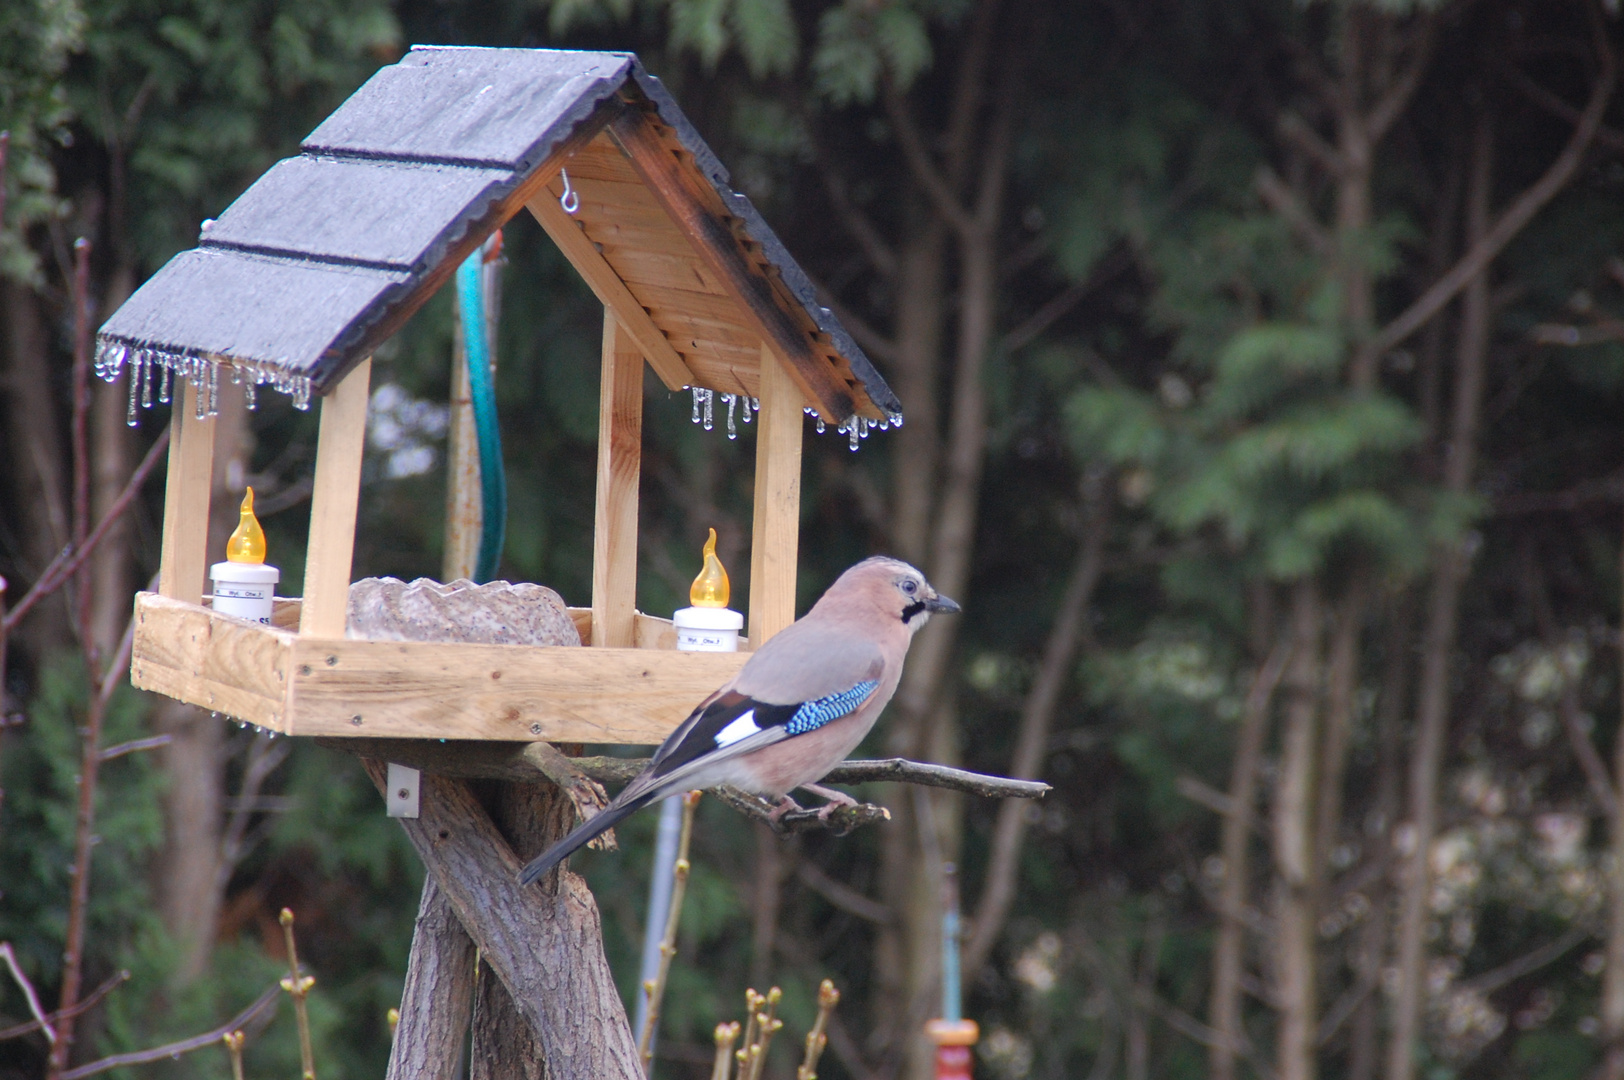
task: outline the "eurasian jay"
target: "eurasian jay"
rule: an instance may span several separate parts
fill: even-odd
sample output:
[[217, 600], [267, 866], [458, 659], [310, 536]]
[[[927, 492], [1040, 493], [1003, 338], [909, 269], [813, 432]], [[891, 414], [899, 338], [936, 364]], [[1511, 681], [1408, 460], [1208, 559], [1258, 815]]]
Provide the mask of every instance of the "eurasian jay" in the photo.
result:
[[775, 815], [795, 807], [787, 792], [799, 787], [830, 800], [820, 814], [855, 800], [815, 783], [859, 745], [895, 692], [911, 639], [933, 613], [957, 613], [960, 605], [936, 592], [918, 569], [894, 558], [872, 557], [846, 570], [806, 614], [755, 651], [735, 678], [704, 700], [658, 749], [647, 766], [600, 813], [579, 826], [522, 870], [519, 881], [528, 885], [585, 844], [641, 808], [678, 791], [728, 784], [776, 800]]

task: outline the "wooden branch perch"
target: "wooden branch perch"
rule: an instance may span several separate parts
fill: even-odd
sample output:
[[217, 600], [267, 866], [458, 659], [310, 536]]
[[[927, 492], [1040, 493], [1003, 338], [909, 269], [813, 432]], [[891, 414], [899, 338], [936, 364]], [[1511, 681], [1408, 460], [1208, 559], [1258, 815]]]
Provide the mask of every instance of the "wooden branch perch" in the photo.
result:
[[[647, 764], [647, 758], [590, 757], [564, 758], [550, 744], [468, 740], [433, 741], [408, 739], [316, 738], [317, 744], [363, 757], [386, 761], [448, 777], [533, 781], [542, 777], [558, 782], [559, 761], [567, 763], [572, 775], [599, 783], [622, 784], [636, 776]], [[827, 782], [850, 784], [880, 781], [891, 781], [943, 788], [990, 798], [1043, 798], [1051, 786], [1038, 781], [1017, 780], [899, 758], [845, 761], [824, 777]], [[749, 816], [756, 816], [749, 807], [766, 802], [748, 794], [720, 789], [716, 793], [725, 802]], [[800, 820], [796, 814], [786, 814], [786, 823]], [[841, 816], [832, 813], [831, 822]]]

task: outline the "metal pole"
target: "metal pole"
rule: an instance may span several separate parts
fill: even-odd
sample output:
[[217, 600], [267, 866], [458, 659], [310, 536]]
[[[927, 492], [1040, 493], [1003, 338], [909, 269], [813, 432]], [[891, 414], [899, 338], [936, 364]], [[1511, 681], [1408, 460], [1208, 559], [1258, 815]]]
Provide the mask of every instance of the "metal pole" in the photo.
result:
[[[642, 1032], [647, 1019], [649, 1003], [645, 986], [657, 978], [661, 959], [660, 948], [670, 910], [682, 815], [682, 797], [679, 793], [662, 800], [651, 874], [649, 901], [637, 988], [634, 1032]], [[652, 1055], [654, 1042], [651, 1037], [650, 1050]]]

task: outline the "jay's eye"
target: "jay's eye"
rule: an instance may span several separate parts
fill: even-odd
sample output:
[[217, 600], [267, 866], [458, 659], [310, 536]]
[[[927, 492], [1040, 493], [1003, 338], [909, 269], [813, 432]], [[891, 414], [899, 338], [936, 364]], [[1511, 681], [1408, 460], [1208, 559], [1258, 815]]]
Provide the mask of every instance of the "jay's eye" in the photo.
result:
[[910, 579], [904, 579], [900, 584], [900, 588], [906, 595], [911, 596], [916, 594], [918, 587], [916, 582]]

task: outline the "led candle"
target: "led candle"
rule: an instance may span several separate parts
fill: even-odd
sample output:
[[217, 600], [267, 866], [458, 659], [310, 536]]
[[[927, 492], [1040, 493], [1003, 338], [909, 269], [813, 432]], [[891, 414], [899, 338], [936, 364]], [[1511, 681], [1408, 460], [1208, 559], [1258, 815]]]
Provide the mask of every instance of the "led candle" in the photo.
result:
[[253, 490], [249, 487], [240, 508], [240, 522], [227, 542], [226, 561], [213, 564], [210, 573], [213, 584], [213, 609], [220, 613], [268, 625], [272, 622], [274, 589], [280, 578], [280, 569], [265, 564], [266, 544], [264, 532], [253, 511]]
[[730, 598], [730, 583], [725, 569], [715, 554], [716, 532], [712, 528], [703, 549], [704, 566], [690, 588], [691, 606], [675, 612], [673, 619], [677, 632], [677, 648], [682, 651], [735, 652], [738, 648], [738, 635], [744, 624], [743, 614], [726, 608]]

